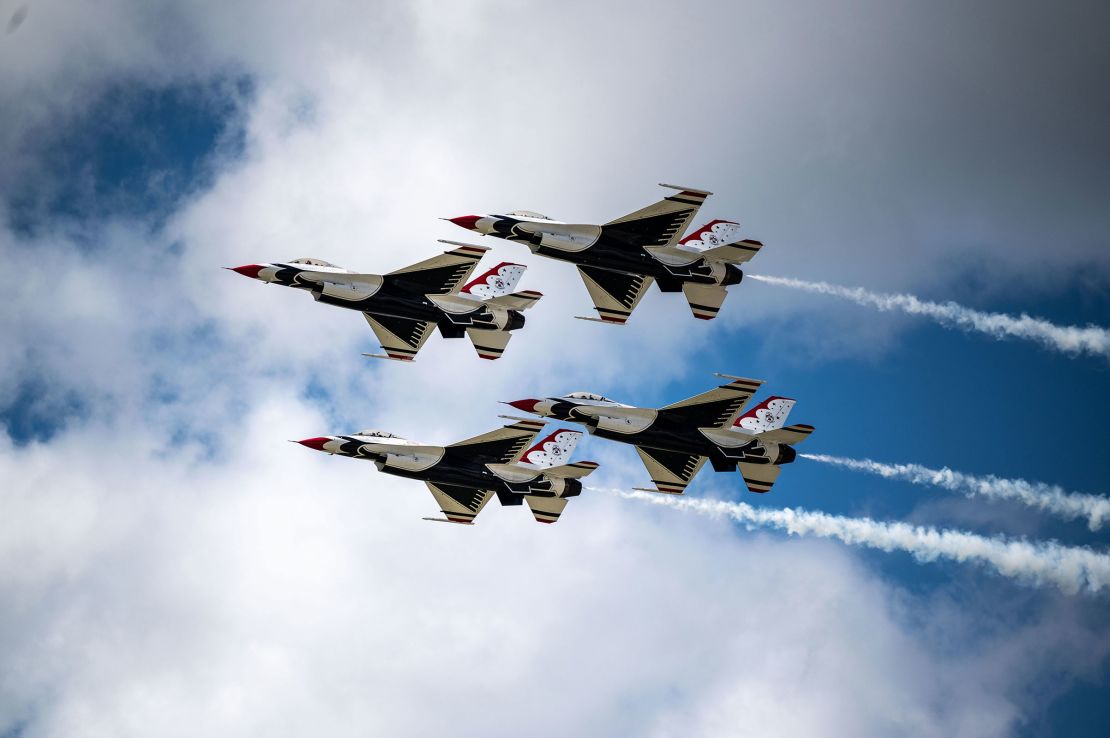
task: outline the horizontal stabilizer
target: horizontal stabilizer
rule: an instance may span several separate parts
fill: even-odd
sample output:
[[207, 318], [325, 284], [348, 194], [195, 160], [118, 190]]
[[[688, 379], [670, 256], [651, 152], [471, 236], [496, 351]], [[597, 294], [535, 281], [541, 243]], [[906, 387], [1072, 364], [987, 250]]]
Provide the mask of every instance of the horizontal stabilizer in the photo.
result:
[[540, 292], [529, 290], [522, 291], [510, 294], [485, 300], [486, 305], [494, 307], [522, 311], [530, 308], [536, 304], [543, 296]]
[[738, 264], [746, 262], [759, 252], [763, 245], [762, 242], [747, 239], [737, 242], [708, 249], [701, 252], [701, 256], [710, 261], [716, 261], [731, 264]]
[[762, 441], [769, 441], [787, 445], [793, 445], [805, 440], [814, 430], [814, 426], [801, 424], [796, 424], [782, 428], [761, 433], [757, 436]]
[[715, 318], [724, 300], [727, 296], [727, 290], [724, 286], [699, 284], [685, 281], [682, 286], [683, 291], [689, 304], [694, 317], [699, 319], [708, 320]]
[[599, 465], [595, 462], [589, 461], [582, 461], [553, 467], [543, 470], [548, 477], [561, 478], [577, 479], [585, 477], [597, 469]]
[[753, 464], [740, 461], [737, 466], [749, 491], [757, 493], [766, 493], [772, 488], [781, 470], [779, 466], [772, 464]]
[[480, 358], [491, 360], [495, 360], [501, 357], [512, 335], [510, 332], [467, 328], [466, 333], [472, 342]]
[[540, 497], [526, 496], [525, 500], [532, 512], [537, 522], [550, 524], [556, 522], [565, 508], [568, 501], [566, 498], [552, 497]]

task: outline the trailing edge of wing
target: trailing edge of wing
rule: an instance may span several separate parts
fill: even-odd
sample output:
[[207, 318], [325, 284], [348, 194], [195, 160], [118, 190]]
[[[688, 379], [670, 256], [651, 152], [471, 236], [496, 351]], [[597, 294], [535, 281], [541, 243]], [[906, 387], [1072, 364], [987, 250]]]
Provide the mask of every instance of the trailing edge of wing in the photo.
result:
[[405, 361], [412, 361], [432, 333], [433, 323], [426, 321], [420, 321], [368, 313], [363, 313], [367, 322], [373, 330], [388, 358]]
[[652, 277], [615, 272], [596, 268], [579, 266], [578, 269], [599, 315], [602, 321], [615, 324], [624, 324], [627, 320], [653, 281]]

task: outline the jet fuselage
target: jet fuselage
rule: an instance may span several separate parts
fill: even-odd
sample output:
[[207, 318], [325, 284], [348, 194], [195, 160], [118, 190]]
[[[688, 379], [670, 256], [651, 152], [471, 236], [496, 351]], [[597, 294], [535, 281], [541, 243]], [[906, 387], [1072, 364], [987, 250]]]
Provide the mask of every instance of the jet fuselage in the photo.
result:
[[544, 220], [502, 215], [487, 215], [476, 218], [473, 229], [486, 234], [526, 244], [533, 253], [578, 265], [619, 272], [653, 277], [663, 292], [679, 291], [683, 282], [726, 286], [741, 283], [743, 272], [733, 265], [709, 261], [690, 251], [688, 263], [669, 264], [652, 254], [630, 233], [596, 225], [573, 225]]
[[510, 482], [496, 475], [485, 466], [489, 463], [496, 463], [499, 459], [474, 455], [460, 448], [450, 447], [417, 446], [407, 443], [388, 445], [353, 436], [337, 436], [323, 449], [332, 453], [373, 461], [380, 471], [399, 477], [438, 484], [487, 490], [497, 493], [505, 501], [505, 496], [568, 497], [580, 495], [582, 485], [577, 479], [552, 479], [537, 470], [535, 479], [519, 482]]
[[[456, 297], [452, 305], [462, 308], [459, 312], [449, 312], [436, 305], [424, 294], [427, 288], [417, 283], [408, 284], [400, 275], [385, 279], [377, 275], [356, 275], [358, 280], [352, 280], [348, 273], [336, 271], [336, 282], [328, 282], [327, 277], [330, 272], [320, 267], [307, 268], [294, 264], [275, 263], [263, 266], [256, 277], [261, 280], [307, 291], [319, 302], [367, 313], [435, 323], [446, 337], [461, 337], [466, 328], [493, 330], [513, 330], [523, 327], [525, 319], [521, 312], [514, 310], [503, 310], [499, 316], [479, 300]], [[466, 313], [467, 302], [473, 303], [473, 309]]]
[[788, 445], [761, 441], [749, 435], [722, 429], [699, 429], [664, 411], [626, 406], [615, 403], [598, 404], [574, 401], [568, 398], [550, 398], [536, 402], [531, 408], [514, 404], [517, 408], [562, 421], [583, 424], [592, 435], [627, 444], [660, 450], [707, 457], [717, 471], [734, 471], [738, 462], [758, 464], [786, 464], [795, 460], [796, 452]]

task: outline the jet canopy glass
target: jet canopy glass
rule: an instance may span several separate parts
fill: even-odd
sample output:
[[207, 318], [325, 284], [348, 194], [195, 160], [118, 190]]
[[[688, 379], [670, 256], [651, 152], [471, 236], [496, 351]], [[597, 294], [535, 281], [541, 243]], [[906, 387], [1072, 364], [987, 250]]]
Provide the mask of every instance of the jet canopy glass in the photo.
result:
[[366, 437], [383, 438], [398, 439], [400, 437], [388, 432], [374, 429], [367, 429], [358, 432], [356, 435]]
[[335, 268], [335, 265], [323, 260], [307, 257], [303, 257], [287, 262], [290, 264], [298, 264], [314, 266], [331, 267]]
[[533, 211], [523, 210], [516, 210], [508, 213], [509, 216], [522, 217], [534, 219], [546, 220], [550, 221], [552, 218], [542, 214]]
[[597, 394], [586, 392], [573, 392], [565, 396], [569, 399], [578, 399], [602, 402], [615, 402], [607, 398]]

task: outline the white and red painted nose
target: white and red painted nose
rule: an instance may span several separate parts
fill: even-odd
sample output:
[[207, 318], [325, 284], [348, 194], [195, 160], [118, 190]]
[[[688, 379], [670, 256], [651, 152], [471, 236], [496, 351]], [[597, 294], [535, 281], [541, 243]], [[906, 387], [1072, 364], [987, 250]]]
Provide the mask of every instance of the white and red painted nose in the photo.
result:
[[451, 222], [465, 229], [487, 235], [494, 232], [494, 224], [498, 219], [485, 215], [466, 215], [448, 219]]
[[294, 442], [312, 449], [325, 452], [331, 454], [339, 453], [342, 441], [335, 437], [313, 437]]
[[236, 267], [226, 267], [227, 270], [233, 271], [247, 277], [267, 282], [271, 281], [276, 273], [276, 269], [270, 264], [249, 264]]
[[530, 399], [523, 399], [505, 403], [521, 411], [547, 417], [551, 415], [553, 404], [550, 400]]

